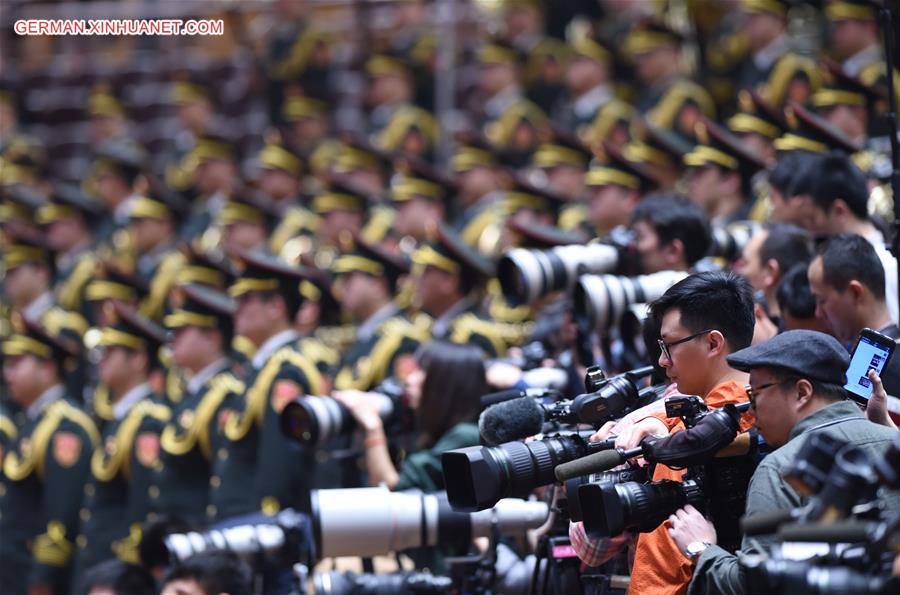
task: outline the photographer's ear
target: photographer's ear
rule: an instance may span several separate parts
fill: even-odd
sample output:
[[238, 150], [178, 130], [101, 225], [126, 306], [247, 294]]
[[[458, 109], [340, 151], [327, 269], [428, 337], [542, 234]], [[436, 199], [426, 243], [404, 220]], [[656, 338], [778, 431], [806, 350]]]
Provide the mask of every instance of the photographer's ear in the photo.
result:
[[717, 355], [724, 352], [727, 348], [727, 342], [723, 334], [717, 330], [712, 330], [707, 335], [707, 344], [709, 348], [710, 355]]
[[795, 387], [797, 394], [797, 406], [802, 407], [806, 406], [814, 396], [814, 393], [812, 385], [807, 379], [801, 379], [796, 382]]

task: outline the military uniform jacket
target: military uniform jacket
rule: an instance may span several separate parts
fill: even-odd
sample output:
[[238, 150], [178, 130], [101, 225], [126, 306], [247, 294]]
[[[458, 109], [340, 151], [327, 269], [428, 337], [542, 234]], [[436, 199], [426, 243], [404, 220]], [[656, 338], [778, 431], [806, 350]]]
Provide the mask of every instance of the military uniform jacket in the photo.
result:
[[54, 594], [69, 593], [69, 571], [75, 547], [74, 542], [78, 524], [78, 512], [82, 489], [88, 474], [91, 455], [100, 438], [89, 417], [71, 400], [65, 397], [62, 384], [46, 391], [34, 406], [37, 413], [23, 416], [24, 420], [3, 458], [3, 486], [0, 490], [0, 583], [4, 594], [17, 595], [26, 593], [29, 585], [48, 585]]
[[390, 304], [374, 314], [360, 326], [357, 339], [349, 348], [342, 359], [340, 369], [335, 379], [335, 388], [342, 389], [372, 390], [394, 373], [394, 365], [401, 355], [414, 353], [420, 344], [428, 341], [430, 337], [427, 329], [417, 326], [399, 314], [400, 310], [395, 304]]
[[321, 395], [323, 388], [323, 378], [313, 363], [300, 352], [296, 331], [283, 331], [262, 345], [253, 358], [253, 369], [245, 380], [245, 392], [239, 397], [229, 398], [219, 416], [219, 425], [223, 439], [216, 451], [211, 482], [210, 521], [257, 511], [273, 514], [282, 508], [290, 507], [309, 510], [309, 489], [314, 483], [314, 457], [312, 453], [289, 441], [281, 430], [279, 415], [285, 404], [301, 395]]
[[244, 385], [227, 368], [227, 359], [212, 364], [208, 372], [201, 371], [197, 375], [209, 375], [198, 383], [192, 380], [184, 397], [173, 409], [171, 418], [163, 430], [160, 442], [160, 462], [153, 475], [151, 489], [159, 496], [151, 501], [151, 511], [166, 516], [174, 516], [194, 526], [203, 526], [208, 519], [207, 509], [210, 503], [210, 481], [215, 442], [218, 438], [218, 417], [225, 400], [244, 394]]
[[483, 318], [479, 310], [477, 301], [471, 296], [460, 301], [440, 317], [429, 322], [432, 338], [448, 340], [454, 343], [474, 345], [482, 349], [489, 358], [498, 357], [506, 352], [507, 342], [499, 325], [490, 320]]
[[139, 563], [140, 527], [146, 519], [152, 497], [157, 494], [150, 488], [152, 475], [159, 462], [159, 436], [170, 413], [147, 384], [142, 384], [128, 392], [114, 406], [114, 419], [106, 424], [102, 433], [102, 443], [94, 452], [91, 458], [89, 479], [84, 488], [83, 506], [80, 511], [81, 529], [76, 542], [77, 548], [73, 576], [74, 593], [86, 592], [82, 583], [85, 570], [100, 562], [115, 557], [131, 563]]

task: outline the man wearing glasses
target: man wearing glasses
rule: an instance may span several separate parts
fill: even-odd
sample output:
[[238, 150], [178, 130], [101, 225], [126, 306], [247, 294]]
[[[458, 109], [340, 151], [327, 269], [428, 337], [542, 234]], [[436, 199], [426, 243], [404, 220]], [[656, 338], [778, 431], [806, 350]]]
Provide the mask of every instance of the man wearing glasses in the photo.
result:
[[[795, 458], [804, 441], [812, 434], [827, 434], [841, 441], [848, 441], [878, 458], [896, 436], [897, 430], [867, 421], [857, 405], [847, 399], [843, 387], [850, 356], [834, 337], [814, 331], [794, 330], [778, 335], [767, 341], [741, 350], [727, 357], [727, 361], [732, 367], [749, 373], [751, 411], [756, 417], [756, 425], [768, 444], [777, 449], [759, 464], [748, 487], [746, 516], [803, 506], [805, 500], [782, 477], [783, 471]], [[670, 534], [679, 549], [694, 560], [695, 568], [689, 593], [743, 593], [746, 589], [738, 558], [717, 546], [715, 529], [695, 508], [688, 506], [670, 517]], [[758, 536], [742, 544], [741, 553], [762, 553], [774, 540], [774, 536]], [[886, 503], [889, 510], [897, 510], [899, 504], [896, 497]], [[877, 390], [881, 390], [880, 381], [873, 375]]]

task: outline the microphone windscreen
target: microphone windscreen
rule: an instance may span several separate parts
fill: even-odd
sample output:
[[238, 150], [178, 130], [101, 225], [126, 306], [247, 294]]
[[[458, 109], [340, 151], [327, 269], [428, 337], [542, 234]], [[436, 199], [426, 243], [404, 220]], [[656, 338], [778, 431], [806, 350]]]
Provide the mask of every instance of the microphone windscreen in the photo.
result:
[[532, 436], [541, 432], [544, 421], [543, 408], [533, 397], [526, 397], [495, 404], [483, 411], [479, 418], [479, 431], [485, 444], [492, 446], [522, 439]]
[[622, 452], [618, 450], [603, 450], [558, 466], [557, 466], [554, 471], [558, 481], [564, 482], [574, 478], [583, 476], [611, 469], [623, 463], [625, 459]]
[[520, 389], [510, 389], [486, 394], [480, 397], [480, 400], [482, 408], [486, 408], [492, 405], [527, 396], [524, 390]]

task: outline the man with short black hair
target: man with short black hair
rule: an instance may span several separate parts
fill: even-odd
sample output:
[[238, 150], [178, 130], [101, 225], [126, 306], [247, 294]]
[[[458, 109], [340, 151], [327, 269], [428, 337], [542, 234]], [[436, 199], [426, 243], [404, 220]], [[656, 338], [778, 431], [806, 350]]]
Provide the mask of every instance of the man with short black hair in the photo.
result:
[[250, 595], [252, 591], [252, 577], [250, 569], [236, 554], [226, 551], [208, 551], [191, 556], [170, 570], [164, 581], [161, 595]]
[[801, 228], [788, 224], [769, 224], [755, 234], [745, 246], [740, 259], [735, 266], [735, 270], [746, 277], [755, 290], [761, 291], [769, 307], [769, 314], [777, 317], [780, 313], [775, 294], [779, 283], [784, 273], [798, 263], [808, 261], [812, 254], [812, 242], [808, 233]]
[[[849, 234], [832, 237], [810, 264], [808, 270], [810, 286], [816, 301], [816, 315], [828, 323], [833, 335], [847, 347], [851, 349], [863, 328], [871, 328], [896, 339], [900, 338], [900, 330], [890, 315], [885, 297], [885, 279], [884, 270], [875, 249], [864, 237]], [[887, 393], [894, 395], [900, 394], [900, 358], [892, 358], [881, 374]]]
[[826, 321], [816, 317], [816, 305], [815, 298], [812, 294], [807, 275], [808, 263], [803, 262], [797, 264], [784, 274], [777, 288], [776, 295], [779, 308], [781, 312], [784, 330], [814, 330], [831, 334], [830, 329]]
[[[748, 489], [746, 510], [747, 516], [800, 507], [807, 501], [784, 480], [783, 473], [811, 434], [827, 435], [860, 448], [871, 455], [880, 456], [896, 436], [896, 430], [867, 421], [854, 403], [846, 400], [845, 371], [849, 363], [848, 354], [833, 337], [815, 331], [799, 330], [782, 333], [767, 341], [736, 352], [726, 358], [731, 367], [749, 372], [751, 411], [756, 417], [756, 425], [767, 443], [778, 449], [762, 460], [754, 473]], [[738, 558], [717, 546], [714, 527], [695, 509], [689, 505], [670, 517], [671, 535], [681, 552], [695, 564], [689, 593], [745, 593], [747, 588]], [[767, 545], [774, 543], [774, 536], [757, 536], [750, 540], [744, 540], [741, 553], [763, 553]], [[899, 505], [895, 497], [886, 501], [889, 510], [896, 510]]]
[[155, 595], [157, 591], [153, 578], [148, 571], [140, 566], [115, 559], [109, 559], [92, 567], [85, 573], [85, 582], [89, 588], [88, 595]]
[[648, 197], [642, 200], [635, 209], [631, 218], [630, 228], [634, 235], [634, 247], [640, 259], [641, 273], [646, 274], [667, 270], [687, 271], [709, 251], [711, 239], [708, 219], [700, 207], [680, 196], [657, 195]]
[[899, 321], [898, 304], [897, 262], [888, 249], [883, 235], [869, 218], [868, 211], [869, 192], [865, 176], [846, 154], [836, 151], [820, 157], [811, 195], [811, 202], [807, 207], [806, 221], [803, 225], [814, 234], [826, 235], [843, 234], [859, 234], [871, 244], [883, 266], [887, 301], [891, 318], [895, 323]]

